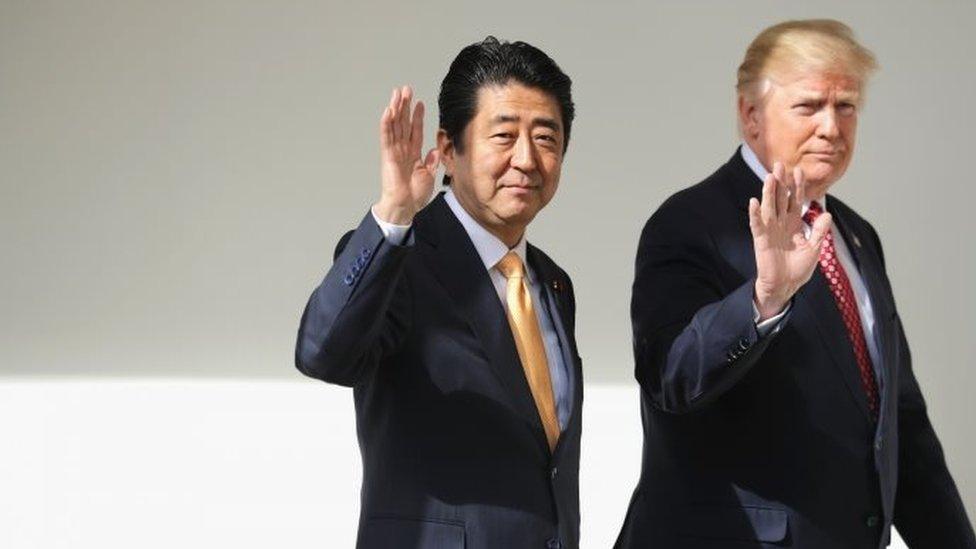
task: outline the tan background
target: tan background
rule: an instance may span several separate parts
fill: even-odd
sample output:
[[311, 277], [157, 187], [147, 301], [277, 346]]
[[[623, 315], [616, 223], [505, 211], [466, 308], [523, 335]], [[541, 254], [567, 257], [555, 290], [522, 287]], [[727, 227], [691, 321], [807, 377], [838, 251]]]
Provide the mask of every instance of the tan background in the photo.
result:
[[[916, 370], [969, 509], [976, 509], [976, 442], [972, 441], [976, 291], [972, 128], [976, 128], [975, 3], [830, 1], [801, 6], [778, 1], [627, 3], [597, 6], [591, 2], [396, 3], [296, 2], [61, 2], [0, 0], [0, 377], [157, 376], [296, 378], [292, 362], [294, 335], [304, 301], [329, 265], [333, 244], [344, 230], [356, 224], [378, 192], [376, 121], [393, 84], [410, 83], [433, 106], [441, 77], [459, 48], [492, 33], [502, 38], [527, 40], [549, 52], [573, 78], [578, 116], [559, 194], [530, 230], [530, 239], [548, 251], [574, 277], [578, 295], [578, 333], [590, 383], [632, 384], [628, 309], [637, 235], [648, 215], [673, 191], [700, 180], [728, 158], [737, 142], [733, 111], [734, 71], [747, 43], [762, 27], [785, 18], [831, 16], [851, 24], [883, 65], [869, 92], [854, 163], [835, 191], [875, 225], [885, 244], [888, 269], [915, 357]], [[431, 108], [426, 131], [432, 137], [436, 109]]]

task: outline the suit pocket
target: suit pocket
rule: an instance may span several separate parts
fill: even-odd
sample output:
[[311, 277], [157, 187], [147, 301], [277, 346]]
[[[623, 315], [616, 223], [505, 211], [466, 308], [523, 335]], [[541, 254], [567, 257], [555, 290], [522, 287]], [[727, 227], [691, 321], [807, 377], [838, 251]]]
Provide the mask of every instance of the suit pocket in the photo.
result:
[[680, 521], [681, 527], [680, 532], [681, 536], [698, 538], [765, 542], [774, 543], [785, 541], [788, 533], [788, 515], [784, 510], [759, 507], [696, 506], [691, 508]]
[[465, 545], [465, 529], [462, 522], [445, 520], [375, 516], [367, 518], [360, 530], [357, 549], [463, 549]]

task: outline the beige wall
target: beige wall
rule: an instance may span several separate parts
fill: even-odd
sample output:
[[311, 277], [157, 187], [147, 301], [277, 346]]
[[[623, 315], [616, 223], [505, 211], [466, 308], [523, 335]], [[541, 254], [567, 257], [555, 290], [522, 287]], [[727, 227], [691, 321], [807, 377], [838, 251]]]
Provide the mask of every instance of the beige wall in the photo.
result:
[[[590, 382], [632, 383], [628, 307], [637, 235], [645, 219], [669, 194], [706, 176], [730, 155], [737, 142], [732, 108], [734, 70], [747, 43], [762, 27], [785, 18], [831, 16], [850, 23], [883, 64], [870, 90], [854, 164], [835, 191], [876, 225], [885, 244], [888, 268], [915, 357], [916, 370], [969, 508], [976, 510], [976, 446], [966, 419], [974, 415], [976, 275], [971, 131], [976, 125], [974, 3], [828, 2], [800, 5], [775, 1], [636, 3], [608, 7], [589, 2], [493, 2], [493, 9], [464, 2], [357, 4], [342, 2], [51, 2], [0, 0], [0, 376], [109, 375], [291, 377], [294, 334], [303, 303], [330, 263], [332, 246], [342, 231], [356, 224], [378, 191], [376, 121], [393, 84], [412, 83], [422, 98], [434, 104], [440, 79], [459, 47], [490, 34], [533, 42], [551, 54], [574, 79], [578, 116], [559, 194], [529, 234], [573, 275], [579, 293], [578, 332]], [[432, 136], [436, 109], [430, 110], [427, 131]]]

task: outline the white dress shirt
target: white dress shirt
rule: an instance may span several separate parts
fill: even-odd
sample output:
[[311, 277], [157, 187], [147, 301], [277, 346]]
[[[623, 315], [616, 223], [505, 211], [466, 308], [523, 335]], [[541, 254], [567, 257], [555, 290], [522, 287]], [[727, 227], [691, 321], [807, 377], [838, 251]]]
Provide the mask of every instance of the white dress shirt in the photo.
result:
[[[875, 322], [871, 301], [860, 273], [843, 236], [838, 229], [836, 223], [832, 223], [831, 232], [837, 257], [849, 279], [855, 296], [869, 354], [876, 369], [880, 366], [880, 356], [874, 336]], [[764, 181], [769, 172], [762, 164], [754, 152], [747, 144], [743, 143], [741, 147], [741, 154], [744, 161], [760, 179]], [[812, 199], [819, 203], [824, 211], [828, 211], [826, 195]], [[809, 208], [810, 200], [806, 200], [802, 206], [801, 216], [805, 214]], [[810, 225], [804, 224], [804, 230], [805, 236], [809, 237], [811, 230]]]
[[[562, 430], [566, 428], [571, 410], [570, 375], [562, 355], [562, 346], [550, 314], [548, 303], [542, 295], [542, 287], [526, 257], [526, 240], [524, 235], [515, 247], [511, 249], [477, 222], [459, 203], [451, 188], [445, 192], [445, 200], [452, 212], [464, 228], [483, 263], [503, 307], [507, 313], [507, 280], [496, 267], [497, 263], [510, 251], [516, 252], [525, 266], [526, 280], [532, 299], [545, 349], [559, 422]], [[373, 216], [383, 233], [386, 240], [392, 244], [400, 245], [411, 225], [395, 225], [382, 220], [373, 212]], [[412, 234], [407, 243], [412, 243]]]

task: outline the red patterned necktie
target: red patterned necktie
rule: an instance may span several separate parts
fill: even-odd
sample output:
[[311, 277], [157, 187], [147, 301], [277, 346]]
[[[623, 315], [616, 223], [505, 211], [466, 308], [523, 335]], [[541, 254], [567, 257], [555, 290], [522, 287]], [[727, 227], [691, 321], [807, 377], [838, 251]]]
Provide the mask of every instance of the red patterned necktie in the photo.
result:
[[[842, 318], [851, 342], [859, 371], [861, 383], [866, 395], [872, 417], [876, 422], [878, 415], [878, 392], [870, 355], [868, 351], [857, 303], [850, 281], [837, 256], [832, 233], [827, 231], [825, 242], [820, 251], [819, 268], [826, 280]], [[803, 217], [804, 221], [812, 226], [814, 221], [823, 211], [822, 207], [817, 201], [812, 201]]]

